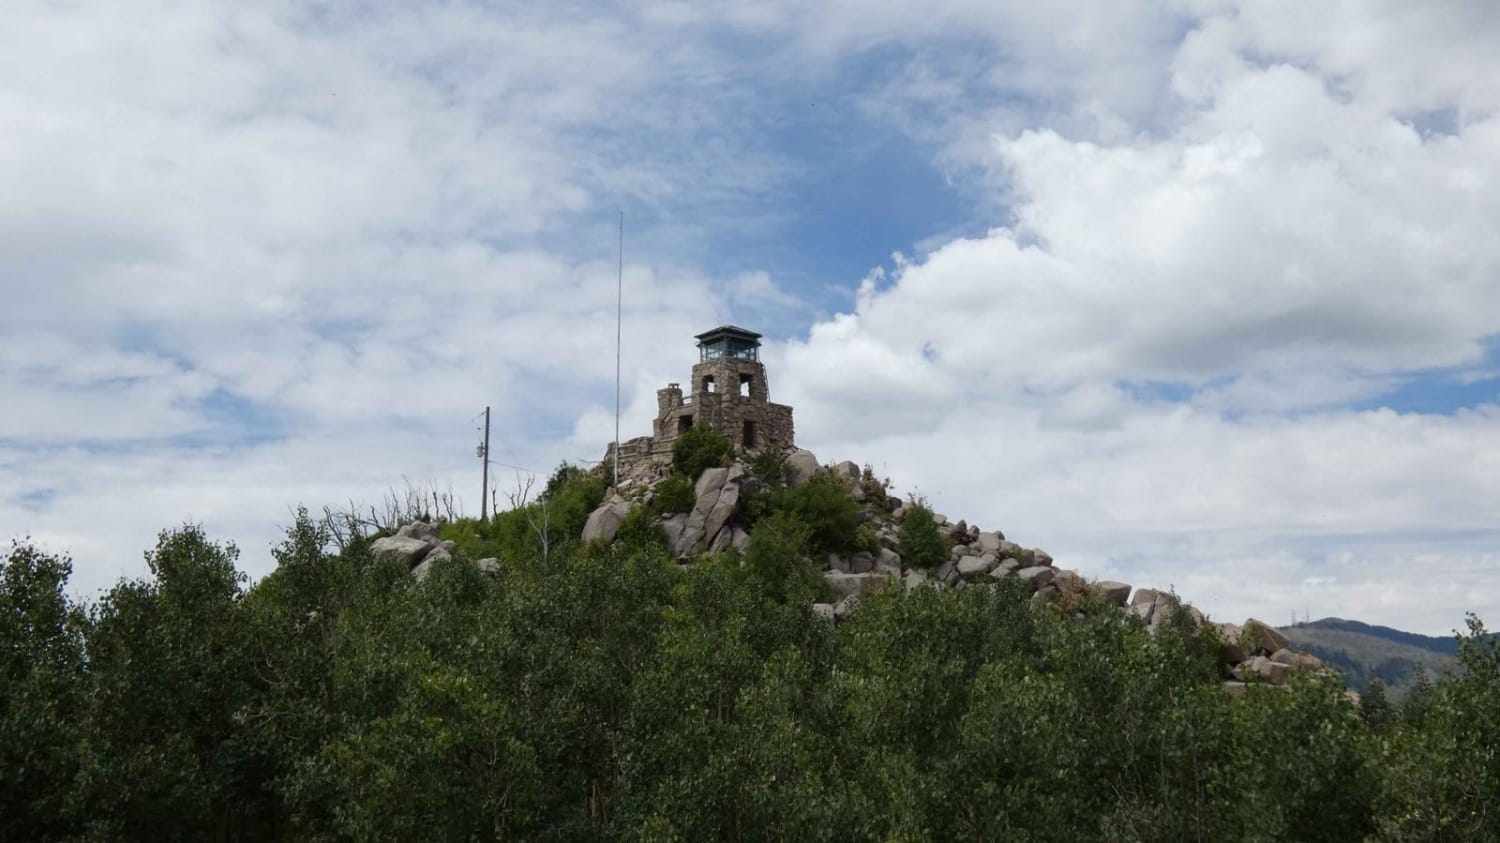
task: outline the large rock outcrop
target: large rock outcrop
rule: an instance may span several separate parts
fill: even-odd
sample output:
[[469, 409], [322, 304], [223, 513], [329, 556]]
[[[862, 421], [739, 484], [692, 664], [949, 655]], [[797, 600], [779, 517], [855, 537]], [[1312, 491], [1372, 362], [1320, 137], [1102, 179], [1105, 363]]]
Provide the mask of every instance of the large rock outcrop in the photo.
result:
[[612, 540], [636, 504], [616, 497], [600, 505], [588, 516], [580, 538], [585, 542], [598, 540], [607, 542]]

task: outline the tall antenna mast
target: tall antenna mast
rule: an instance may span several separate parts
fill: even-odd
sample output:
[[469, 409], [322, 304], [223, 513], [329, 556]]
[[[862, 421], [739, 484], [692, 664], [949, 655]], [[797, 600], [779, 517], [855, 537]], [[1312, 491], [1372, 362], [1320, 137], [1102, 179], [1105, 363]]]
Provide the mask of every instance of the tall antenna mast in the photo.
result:
[[613, 485], [618, 491], [619, 479], [620, 423], [621, 365], [621, 338], [623, 295], [623, 236], [624, 214], [622, 209], [619, 216], [618, 257], [617, 268], [617, 334], [615, 414], [615, 437], [613, 476]]

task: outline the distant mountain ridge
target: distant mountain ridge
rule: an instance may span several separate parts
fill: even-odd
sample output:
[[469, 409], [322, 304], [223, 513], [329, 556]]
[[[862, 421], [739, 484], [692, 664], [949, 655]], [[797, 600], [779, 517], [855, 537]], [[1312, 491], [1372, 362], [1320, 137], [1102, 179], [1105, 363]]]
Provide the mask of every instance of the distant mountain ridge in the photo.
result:
[[1395, 643], [1427, 650], [1445, 655], [1457, 657], [1458, 641], [1456, 633], [1445, 636], [1431, 636], [1408, 632], [1385, 626], [1368, 624], [1360, 621], [1331, 617], [1296, 625], [1290, 628], [1311, 628], [1337, 630], [1374, 636]]
[[1457, 637], [1429, 636], [1342, 618], [1325, 618], [1320, 620], [1283, 627], [1282, 632], [1299, 647], [1319, 657], [1342, 674], [1348, 687], [1363, 693], [1375, 677], [1385, 684], [1394, 700], [1404, 698], [1416, 681], [1419, 668], [1431, 679], [1456, 667]]

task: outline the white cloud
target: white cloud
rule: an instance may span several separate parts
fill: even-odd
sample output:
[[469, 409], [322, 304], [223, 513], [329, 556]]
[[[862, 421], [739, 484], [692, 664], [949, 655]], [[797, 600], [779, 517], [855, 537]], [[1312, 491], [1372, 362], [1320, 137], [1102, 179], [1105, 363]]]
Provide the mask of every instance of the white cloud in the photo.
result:
[[596, 458], [613, 434], [615, 211], [629, 206], [624, 436], [645, 433], [657, 387], [684, 374], [697, 330], [746, 315], [795, 326], [807, 317], [782, 277], [714, 257], [741, 232], [797, 216], [775, 202], [805, 164], [779, 134], [777, 104], [812, 93], [913, 138], [993, 226], [985, 235], [928, 243], [862, 283], [853, 307], [766, 351], [775, 398], [796, 404], [798, 433], [824, 457], [868, 460], [957, 516], [1000, 526], [1091, 574], [1168, 585], [1220, 615], [1337, 614], [1444, 632], [1464, 607], [1500, 616], [1491, 516], [1500, 500], [1495, 408], [1442, 417], [1346, 409], [1436, 368], [1460, 382], [1494, 370], [1484, 351], [1500, 328], [1500, 250], [1488, 227], [1500, 214], [1500, 74], [1493, 73], [1500, 16], [1479, 3], [1120, 2], [653, 4], [627, 9], [388, 4], [22, 3], [0, 29], [0, 288], [7, 296], [0, 387], [11, 408], [0, 426], [0, 520], [76, 556], [85, 588], [133, 572], [156, 530], [189, 516], [244, 544], [254, 571], [290, 504], [376, 498], [402, 476], [477, 485], [472, 414], [493, 405], [497, 455], [545, 471], [560, 458]]
[[[1417, 71], [1454, 49], [1458, 67], [1492, 67], [1494, 16], [1465, 20], [1452, 5], [1396, 6], [1343, 5], [1316, 26], [1280, 4], [1218, 6], [1188, 34], [1170, 62], [1180, 107], [1170, 121], [1124, 137], [1092, 130], [1078, 139], [1044, 125], [997, 136], [992, 165], [1006, 175], [1015, 224], [942, 245], [918, 260], [897, 263], [890, 284], [865, 286], [854, 311], [819, 325], [784, 352], [801, 433], [829, 456], [886, 460], [899, 484], [929, 494], [952, 515], [1008, 528], [1094, 574], [1115, 572], [1156, 586], [1174, 582], [1185, 596], [1223, 614], [1262, 613], [1275, 620], [1305, 608], [1440, 631], [1456, 626], [1465, 607], [1500, 615], [1489, 595], [1500, 579], [1490, 515], [1500, 503], [1494, 407], [1447, 417], [1340, 410], [1428, 369], [1483, 366], [1485, 342], [1500, 330], [1500, 250], [1487, 228], [1500, 211], [1500, 123], [1491, 73], [1424, 80]], [[1414, 110], [1461, 112], [1452, 134], [1424, 132], [1410, 122]]]

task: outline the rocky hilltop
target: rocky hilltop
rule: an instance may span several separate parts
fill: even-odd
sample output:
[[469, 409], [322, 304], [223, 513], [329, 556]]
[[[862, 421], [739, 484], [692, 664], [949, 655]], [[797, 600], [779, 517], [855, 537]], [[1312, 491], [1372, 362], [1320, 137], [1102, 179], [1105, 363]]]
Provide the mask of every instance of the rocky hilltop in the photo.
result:
[[[900, 526], [916, 503], [889, 495], [887, 481], [875, 481], [870, 471], [849, 460], [824, 465], [807, 449], [792, 449], [785, 455], [786, 485], [797, 487], [820, 475], [838, 480], [859, 505], [861, 526], [874, 535], [877, 547], [845, 553], [829, 553], [813, 562], [822, 569], [827, 601], [814, 604], [814, 610], [836, 623], [857, 608], [860, 598], [876, 590], [896, 588], [973, 588], [1012, 578], [1026, 584], [1035, 604], [1047, 604], [1078, 614], [1085, 594], [1095, 602], [1130, 614], [1153, 632], [1178, 613], [1199, 629], [1211, 629], [1221, 643], [1225, 689], [1239, 692], [1252, 680], [1280, 686], [1293, 671], [1325, 669], [1320, 658], [1294, 649], [1286, 636], [1270, 624], [1251, 618], [1241, 623], [1215, 622], [1173, 592], [1094, 578], [1057, 564], [1049, 552], [1012, 542], [1001, 529], [987, 529], [934, 512], [932, 518], [948, 549], [946, 559], [929, 568], [906, 564], [901, 555]], [[747, 525], [742, 504], [754, 479], [743, 460], [728, 466], [705, 468], [695, 481], [690, 511], [659, 515], [654, 521], [665, 534], [668, 550], [682, 564], [690, 564], [701, 555], [745, 551], [754, 528]], [[636, 508], [650, 508], [668, 474], [663, 464], [637, 465], [589, 516], [581, 536], [584, 541], [610, 541]]]

